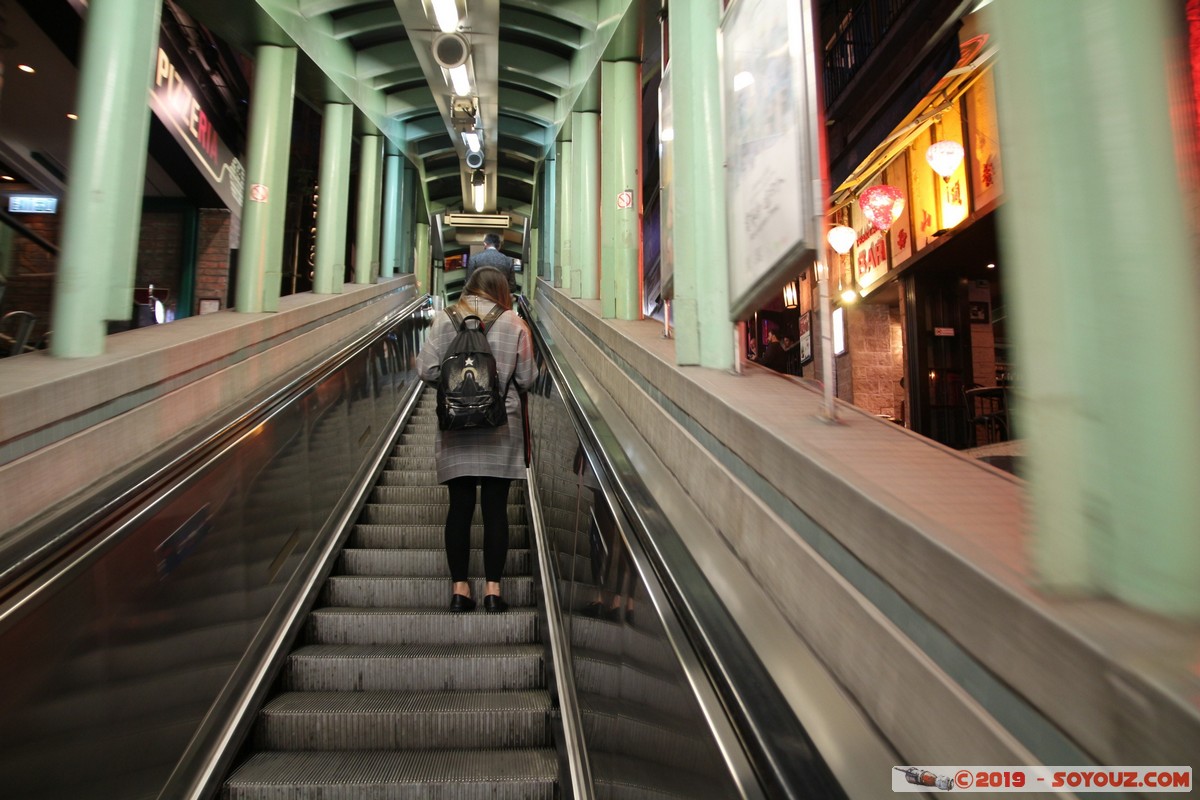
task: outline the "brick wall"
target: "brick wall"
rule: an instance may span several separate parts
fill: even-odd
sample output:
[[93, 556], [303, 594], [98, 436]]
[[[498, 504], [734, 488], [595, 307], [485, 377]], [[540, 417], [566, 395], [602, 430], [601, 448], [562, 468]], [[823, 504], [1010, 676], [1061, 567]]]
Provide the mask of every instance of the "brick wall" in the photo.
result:
[[199, 313], [199, 300], [219, 300], [221, 310], [227, 308], [229, 295], [231, 213], [228, 209], [201, 209], [199, 223], [195, 301], [192, 314]]
[[857, 406], [877, 415], [897, 416], [896, 391], [902, 372], [901, 360], [902, 346], [899, 333], [899, 319], [893, 317], [893, 311], [888, 305], [860, 303], [847, 309], [847, 336], [853, 397], [852, 402]]
[[182, 266], [184, 215], [177, 211], [143, 213], [140, 227], [136, 274], [134, 284], [135, 288], [144, 289], [151, 285], [155, 286], [156, 296], [161, 297], [159, 290], [166, 288], [170, 294], [164, 300], [164, 306], [169, 311], [174, 311], [179, 301]]
[[[151, 285], [170, 291], [165, 307], [175, 310], [180, 297], [184, 241], [184, 214], [176, 211], [156, 212], [142, 214], [134, 287], [145, 288]], [[15, 310], [26, 310], [36, 314], [38, 321], [32, 338], [36, 341], [50, 326], [57, 258], [13, 231], [7, 285], [0, 303], [0, 314]], [[196, 286], [192, 314], [198, 313], [199, 298], [218, 299], [222, 309], [227, 307], [230, 263], [230, 212], [226, 209], [201, 209], [199, 221]], [[61, 215], [22, 215], [20, 221], [30, 230], [51, 243], [59, 245]]]

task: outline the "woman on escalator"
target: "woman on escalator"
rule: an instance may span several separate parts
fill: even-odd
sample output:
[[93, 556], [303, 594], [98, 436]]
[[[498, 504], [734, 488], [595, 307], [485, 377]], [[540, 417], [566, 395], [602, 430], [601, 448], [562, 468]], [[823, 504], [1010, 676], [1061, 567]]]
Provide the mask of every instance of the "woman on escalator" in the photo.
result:
[[[453, 586], [450, 611], [469, 612], [476, 607], [468, 580], [471, 523], [476, 503], [476, 487], [479, 486], [484, 531], [485, 611], [500, 612], [507, 610], [500, 586], [508, 548], [507, 498], [511, 481], [525, 476], [525, 443], [519, 393], [530, 389], [537, 375], [529, 329], [512, 309], [512, 298], [506, 276], [496, 268], [484, 267], [472, 273], [455, 308], [463, 318], [471, 314], [485, 320], [497, 306], [503, 311], [484, 332], [497, 366], [499, 385], [506, 387], [505, 402], [508, 423], [501, 426], [438, 431], [434, 442], [437, 482], [448, 485], [449, 505], [445, 528], [445, 547]], [[457, 331], [448, 314], [437, 314], [418, 358], [419, 379], [437, 385], [443, 359]]]

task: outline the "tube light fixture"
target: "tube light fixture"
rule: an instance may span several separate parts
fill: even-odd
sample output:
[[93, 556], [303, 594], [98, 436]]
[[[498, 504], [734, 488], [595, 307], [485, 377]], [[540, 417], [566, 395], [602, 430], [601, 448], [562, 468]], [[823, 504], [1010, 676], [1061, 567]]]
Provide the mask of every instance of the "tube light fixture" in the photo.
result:
[[465, 64], [461, 64], [449, 70], [449, 79], [455, 94], [459, 96], [469, 96], [471, 93], [471, 86], [470, 79], [467, 68]]
[[454, 32], [457, 28], [459, 24], [459, 18], [457, 6], [457, 0], [431, 0], [436, 22], [441, 31], [447, 33]]
[[481, 144], [479, 135], [475, 130], [462, 131], [462, 138], [465, 145], [470, 152], [481, 152]]

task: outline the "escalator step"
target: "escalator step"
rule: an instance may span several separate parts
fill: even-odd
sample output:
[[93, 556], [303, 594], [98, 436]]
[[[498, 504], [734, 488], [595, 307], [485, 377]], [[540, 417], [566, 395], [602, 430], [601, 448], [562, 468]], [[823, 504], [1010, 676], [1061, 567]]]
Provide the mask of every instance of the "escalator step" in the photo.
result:
[[[447, 509], [445, 501], [437, 504], [411, 505], [397, 505], [368, 503], [364, 508], [359, 520], [360, 523], [381, 524], [445, 524]], [[526, 524], [526, 513], [524, 507], [509, 506], [507, 516], [510, 524]], [[482, 522], [481, 512], [477, 505], [472, 521], [476, 523]]]
[[[504, 614], [488, 614], [479, 610], [469, 613], [456, 613], [445, 610], [382, 608], [369, 609], [364, 608], [328, 607], [315, 610], [309, 615], [307, 626], [307, 641], [316, 644], [450, 644], [466, 642], [481, 644], [531, 643], [537, 640], [538, 630], [536, 609], [512, 608]], [[449, 604], [449, 591], [444, 594], [444, 603]]]
[[[338, 574], [350, 576], [404, 576], [439, 577], [444, 579], [449, 576], [445, 548], [409, 548], [348, 548], [343, 550], [337, 569]], [[505, 565], [504, 576], [531, 575], [531, 555], [528, 549], [510, 548]], [[483, 550], [477, 548], [470, 551], [469, 572], [476, 575], [483, 574]]]
[[543, 648], [539, 645], [482, 645], [473, 643], [460, 645], [400, 645], [378, 646], [346, 645], [309, 645], [290, 653], [281, 680], [286, 691], [426, 691], [535, 689], [544, 685]]
[[[444, 549], [444, 518], [440, 523], [426, 525], [412, 524], [356, 524], [348, 541], [348, 546], [363, 548], [401, 548]], [[529, 548], [527, 525], [509, 523], [509, 544], [511, 548]], [[482, 548], [483, 536], [482, 523], [472, 524], [470, 535], [472, 548]]]
[[228, 800], [420, 800], [550, 800], [556, 796], [557, 761], [553, 748], [535, 748], [516, 750], [488, 750], [365, 752], [267, 752], [255, 754], [232, 775], [223, 796]]
[[[448, 493], [445, 487], [434, 482], [429, 485], [377, 485], [372, 491], [368, 502], [382, 504], [399, 504], [410, 505], [439, 504], [444, 510], [448, 501]], [[509, 488], [509, 503], [522, 504], [524, 500], [524, 483], [515, 481]]]
[[[327, 579], [321, 594], [324, 602], [330, 605], [360, 607], [440, 608], [449, 603], [451, 586], [448, 578], [444, 575], [439, 577], [334, 576]], [[513, 607], [532, 607], [534, 602], [532, 577], [527, 576], [508, 576], [502, 583], [504, 599]], [[470, 578], [473, 595], [478, 601], [484, 597], [484, 578]]]
[[397, 692], [305, 692], [281, 694], [267, 703], [260, 712], [253, 737], [256, 748], [268, 750], [427, 749], [519, 748], [551, 745], [550, 720], [551, 705], [548, 691], [523, 690], [511, 691]]

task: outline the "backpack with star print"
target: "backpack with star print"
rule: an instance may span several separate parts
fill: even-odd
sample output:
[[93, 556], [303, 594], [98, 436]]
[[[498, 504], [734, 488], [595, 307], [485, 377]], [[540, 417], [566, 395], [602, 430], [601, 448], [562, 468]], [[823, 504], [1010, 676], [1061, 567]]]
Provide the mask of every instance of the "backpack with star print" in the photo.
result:
[[463, 316], [456, 308], [445, 309], [457, 331], [442, 360], [438, 382], [436, 410], [441, 431], [495, 427], [506, 424], [505, 392], [500, 385], [496, 362], [486, 337], [487, 331], [505, 310], [497, 306], [482, 320], [476, 315]]

